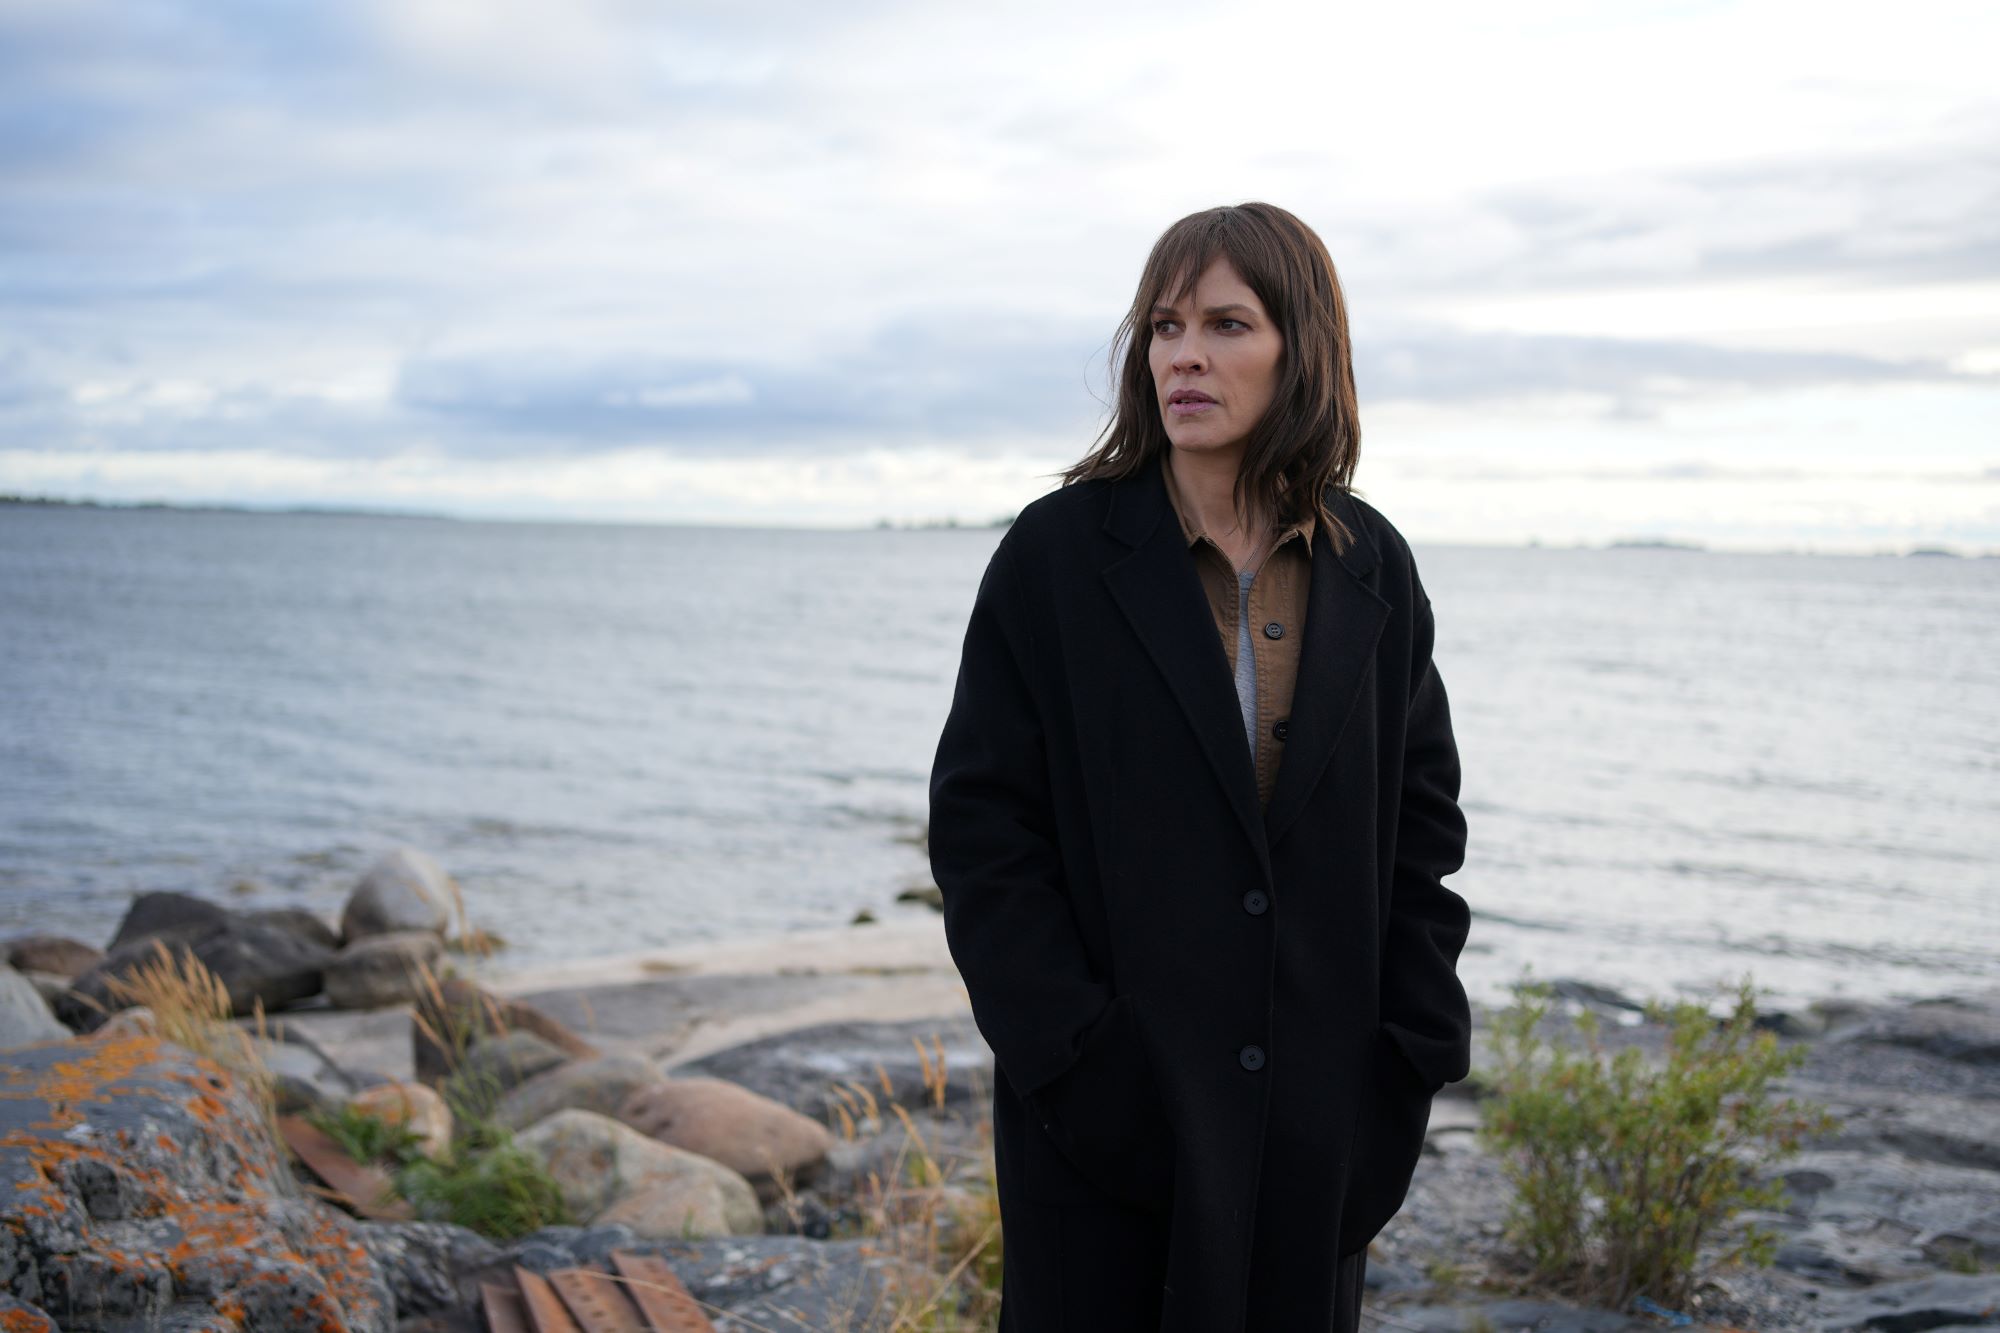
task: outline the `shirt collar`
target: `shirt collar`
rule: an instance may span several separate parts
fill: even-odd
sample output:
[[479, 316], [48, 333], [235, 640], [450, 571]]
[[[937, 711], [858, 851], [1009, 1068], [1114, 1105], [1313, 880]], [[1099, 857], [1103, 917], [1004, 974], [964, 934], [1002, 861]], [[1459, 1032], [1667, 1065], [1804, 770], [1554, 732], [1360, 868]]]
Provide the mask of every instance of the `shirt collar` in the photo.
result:
[[[1188, 546], [1192, 547], [1208, 535], [1183, 504], [1181, 495], [1175, 482], [1174, 472], [1167, 458], [1163, 454], [1160, 464], [1168, 495]], [[1302, 539], [1307, 549], [1311, 549], [1316, 519], [1309, 507], [1298, 521], [1284, 528], [1278, 535], [1272, 546], [1274, 552], [1296, 535]]]

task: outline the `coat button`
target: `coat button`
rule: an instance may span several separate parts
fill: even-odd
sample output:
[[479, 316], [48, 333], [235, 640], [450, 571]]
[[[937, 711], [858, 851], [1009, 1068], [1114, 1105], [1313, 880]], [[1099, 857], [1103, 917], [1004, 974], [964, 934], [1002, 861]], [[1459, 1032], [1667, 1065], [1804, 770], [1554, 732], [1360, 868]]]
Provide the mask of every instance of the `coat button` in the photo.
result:
[[1261, 916], [1268, 910], [1269, 902], [1268, 895], [1262, 890], [1254, 889], [1244, 894], [1242, 900], [1243, 909], [1252, 916]]
[[1281, 623], [1274, 621], [1265, 623], [1263, 631], [1267, 638], [1275, 640], [1282, 638], [1284, 633], [1284, 628]]
[[1257, 1071], [1264, 1067], [1266, 1060], [1265, 1053], [1262, 1048], [1256, 1045], [1246, 1045], [1239, 1051], [1239, 1062], [1245, 1070], [1253, 1072]]
[[1288, 719], [1280, 718], [1273, 723], [1271, 731], [1273, 738], [1279, 741], [1285, 741], [1288, 736]]

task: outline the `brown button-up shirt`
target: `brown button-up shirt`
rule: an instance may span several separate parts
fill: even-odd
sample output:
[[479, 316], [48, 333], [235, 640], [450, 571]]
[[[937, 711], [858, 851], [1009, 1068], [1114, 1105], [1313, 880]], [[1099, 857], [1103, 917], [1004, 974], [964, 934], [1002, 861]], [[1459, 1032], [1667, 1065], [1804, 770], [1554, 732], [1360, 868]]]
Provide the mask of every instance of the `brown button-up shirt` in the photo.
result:
[[[1255, 769], [1260, 802], [1269, 803], [1284, 747], [1286, 719], [1291, 707], [1300, 655], [1312, 564], [1311, 549], [1315, 520], [1310, 511], [1300, 520], [1283, 530], [1255, 575], [1249, 590], [1250, 639], [1255, 667]], [[1170, 463], [1162, 461], [1166, 487], [1194, 558], [1231, 671], [1236, 672], [1241, 605], [1237, 573], [1227, 554], [1201, 528], [1182, 501]]]

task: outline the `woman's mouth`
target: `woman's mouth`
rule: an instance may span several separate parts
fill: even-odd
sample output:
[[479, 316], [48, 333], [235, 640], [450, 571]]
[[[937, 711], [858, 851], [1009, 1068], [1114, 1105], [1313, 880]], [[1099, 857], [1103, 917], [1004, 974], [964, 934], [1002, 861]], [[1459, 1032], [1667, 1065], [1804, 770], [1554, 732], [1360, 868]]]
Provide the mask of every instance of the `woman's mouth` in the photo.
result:
[[1171, 414], [1181, 416], [1195, 415], [1217, 406], [1216, 402], [1206, 394], [1188, 390], [1178, 390], [1170, 394], [1167, 406]]

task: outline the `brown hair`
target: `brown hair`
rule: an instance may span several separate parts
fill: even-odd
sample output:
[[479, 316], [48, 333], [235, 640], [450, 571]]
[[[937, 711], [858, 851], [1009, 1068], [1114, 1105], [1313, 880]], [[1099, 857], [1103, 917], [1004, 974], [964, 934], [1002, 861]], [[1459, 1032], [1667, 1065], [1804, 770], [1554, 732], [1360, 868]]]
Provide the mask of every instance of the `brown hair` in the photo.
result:
[[1339, 550], [1345, 550], [1352, 536], [1323, 503], [1327, 485], [1348, 492], [1359, 453], [1358, 409], [1344, 299], [1331, 257], [1319, 237], [1294, 214], [1270, 204], [1251, 202], [1197, 212], [1170, 225], [1153, 246], [1133, 300], [1114, 337], [1109, 360], [1117, 388], [1113, 414], [1089, 454], [1062, 474], [1063, 485], [1088, 479], [1128, 477], [1170, 448], [1149, 363], [1153, 308], [1176, 281], [1175, 303], [1189, 296], [1200, 275], [1218, 258], [1226, 258], [1259, 299], [1282, 335], [1283, 349], [1273, 401], [1248, 437], [1232, 497], [1240, 511], [1254, 493], [1257, 510], [1282, 527], [1301, 519], [1308, 504]]

